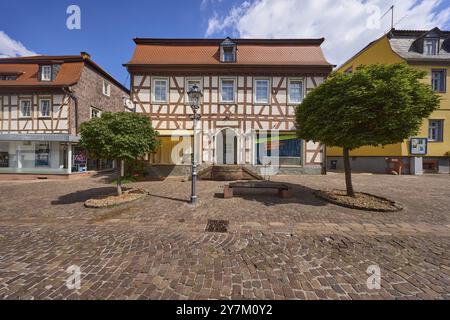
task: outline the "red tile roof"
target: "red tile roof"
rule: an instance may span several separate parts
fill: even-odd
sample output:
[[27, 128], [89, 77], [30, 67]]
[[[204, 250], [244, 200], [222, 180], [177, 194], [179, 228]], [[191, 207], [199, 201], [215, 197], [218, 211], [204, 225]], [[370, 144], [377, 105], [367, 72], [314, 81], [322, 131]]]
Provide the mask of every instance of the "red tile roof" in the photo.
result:
[[[230, 64], [237, 65], [270, 65], [287, 66], [291, 65], [318, 66], [330, 66], [330, 64], [325, 58], [320, 46], [324, 39], [289, 39], [283, 40], [279, 39], [275, 40], [265, 39], [237, 39], [233, 40], [237, 46], [237, 61]], [[220, 62], [219, 51], [219, 46], [223, 39], [135, 39], [136, 47], [132, 59], [126, 66], [137, 65], [216, 65], [225, 64]]]
[[[105, 71], [91, 59], [89, 55], [83, 52], [79, 55], [55, 56], [36, 56], [26, 57], [0, 58], [0, 74], [18, 74], [17, 80], [0, 80], [0, 88], [13, 87], [65, 87], [75, 85], [80, 79], [83, 68], [85, 64], [89, 65], [107, 79], [115, 84], [128, 93], [128, 89]], [[39, 66], [46, 64], [60, 64], [61, 67], [57, 74], [56, 78], [52, 81], [40, 81], [38, 76], [39, 70]]]
[[13, 72], [19, 72], [21, 73], [16, 80], [0, 80], [0, 86], [4, 87], [11, 86], [70, 86], [76, 84], [80, 79], [83, 62], [77, 62], [63, 63], [57, 75], [56, 79], [50, 82], [39, 81], [38, 75], [39, 69], [39, 63], [11, 63], [3, 64], [0, 58], [0, 74], [5, 74]]

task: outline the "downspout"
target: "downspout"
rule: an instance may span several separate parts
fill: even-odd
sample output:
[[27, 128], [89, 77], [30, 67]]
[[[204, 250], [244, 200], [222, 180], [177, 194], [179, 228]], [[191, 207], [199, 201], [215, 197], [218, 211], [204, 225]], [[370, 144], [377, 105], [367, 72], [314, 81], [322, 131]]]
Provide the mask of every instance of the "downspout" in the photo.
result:
[[75, 119], [75, 135], [78, 135], [78, 100], [72, 89], [69, 87], [63, 87], [63, 91], [67, 94], [68, 94], [70, 98], [74, 100], [74, 105]]

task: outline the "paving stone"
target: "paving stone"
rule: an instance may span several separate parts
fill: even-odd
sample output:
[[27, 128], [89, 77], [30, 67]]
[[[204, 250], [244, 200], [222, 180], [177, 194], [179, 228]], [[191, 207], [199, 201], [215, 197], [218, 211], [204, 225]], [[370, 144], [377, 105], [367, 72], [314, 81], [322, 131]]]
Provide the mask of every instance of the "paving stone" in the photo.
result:
[[[0, 298], [5, 299], [331, 299], [450, 299], [450, 199], [444, 191], [450, 190], [450, 179], [443, 175], [416, 177], [408, 176], [354, 175], [355, 189], [394, 199], [406, 205], [405, 210], [394, 214], [361, 212], [324, 203], [312, 195], [314, 189], [342, 188], [343, 176], [338, 174], [326, 176], [277, 177], [273, 179], [291, 184], [294, 192], [291, 199], [281, 199], [255, 195], [237, 195], [231, 200], [216, 198], [214, 194], [221, 191], [221, 182], [199, 181], [199, 204], [194, 208], [187, 203], [190, 185], [173, 178], [160, 182], [146, 182], [131, 184], [149, 191], [151, 197], [120, 207], [96, 210], [84, 208], [83, 203], [89, 197], [114, 192], [114, 187], [97, 178], [68, 181], [0, 182]], [[230, 220], [230, 231], [223, 234], [207, 233], [203, 230], [208, 219]], [[381, 267], [381, 289], [370, 290], [367, 286], [367, 268], [375, 264]], [[81, 290], [77, 291], [65, 287], [70, 274], [65, 271], [71, 265], [81, 266]], [[412, 183], [415, 187], [414, 194], [409, 187]]]

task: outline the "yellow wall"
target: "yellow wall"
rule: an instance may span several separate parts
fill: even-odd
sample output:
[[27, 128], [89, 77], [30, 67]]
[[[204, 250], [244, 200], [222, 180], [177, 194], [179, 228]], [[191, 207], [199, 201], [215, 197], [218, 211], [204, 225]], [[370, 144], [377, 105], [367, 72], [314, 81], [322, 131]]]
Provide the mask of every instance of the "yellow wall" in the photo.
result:
[[338, 72], [343, 72], [352, 66], [354, 71], [359, 65], [367, 65], [377, 63], [389, 64], [396, 63], [404, 62], [405, 60], [392, 51], [388, 38], [384, 36], [377, 40], [365, 50], [337, 69]]
[[[427, 72], [427, 76], [423, 80], [424, 83], [431, 84], [431, 73], [432, 69], [447, 69], [447, 92], [442, 95], [442, 99], [439, 110], [434, 112], [429, 118], [435, 120], [444, 119], [444, 142], [429, 142], [427, 156], [446, 156], [450, 149], [450, 67], [437, 66], [414, 66]], [[383, 36], [364, 51], [347, 62], [338, 69], [339, 73], [348, 70], [351, 66], [354, 70], [360, 65], [365, 65], [377, 63], [383, 63], [387, 64], [403, 62], [404, 60], [391, 50], [389, 41], [386, 36]], [[389, 157], [400, 156], [409, 156], [409, 150], [408, 141], [402, 143], [381, 147], [363, 147], [352, 151], [350, 156], [385, 156]], [[327, 156], [342, 156], [342, 148], [327, 147]], [[422, 127], [417, 137], [428, 137], [428, 119], [424, 119]]]
[[189, 136], [159, 136], [157, 139], [161, 142], [158, 148], [152, 155], [151, 159], [151, 163], [156, 164], [166, 164], [164, 165], [173, 164], [177, 165], [184, 164], [191, 164], [191, 156], [190, 158], [191, 150], [192, 138]]

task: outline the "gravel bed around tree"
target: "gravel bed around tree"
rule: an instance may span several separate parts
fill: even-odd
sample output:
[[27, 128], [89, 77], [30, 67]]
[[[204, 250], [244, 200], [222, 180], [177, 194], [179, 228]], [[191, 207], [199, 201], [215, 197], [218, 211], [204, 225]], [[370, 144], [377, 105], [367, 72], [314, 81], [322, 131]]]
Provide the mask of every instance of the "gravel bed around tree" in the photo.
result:
[[330, 191], [318, 191], [314, 194], [318, 197], [324, 200], [340, 206], [361, 210], [383, 212], [394, 212], [399, 211], [403, 209], [400, 205], [388, 199], [381, 197], [365, 193], [355, 193], [355, 197], [351, 197], [347, 196], [346, 191], [336, 190]]
[[123, 194], [119, 196], [117, 195], [110, 195], [105, 197], [94, 199], [90, 199], [85, 202], [85, 207], [92, 208], [102, 208], [114, 206], [131, 202], [144, 198], [147, 194], [147, 192], [143, 190], [137, 189], [131, 189], [123, 192]]

